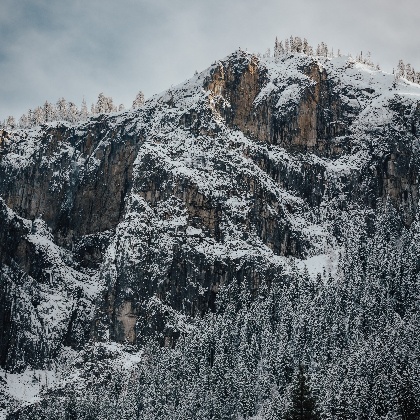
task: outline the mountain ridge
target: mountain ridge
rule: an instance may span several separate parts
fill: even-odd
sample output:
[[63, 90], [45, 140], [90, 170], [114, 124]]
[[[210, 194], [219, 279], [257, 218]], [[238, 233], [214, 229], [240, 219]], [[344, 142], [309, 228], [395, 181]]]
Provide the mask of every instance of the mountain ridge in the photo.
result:
[[219, 291], [239, 283], [255, 296], [266, 287], [292, 282], [296, 272], [307, 272], [312, 279], [337, 275], [346, 229], [360, 219], [373, 220], [385, 205], [394, 207], [406, 230], [415, 225], [418, 215], [418, 143], [420, 86], [344, 58], [316, 58], [296, 53], [277, 58], [261, 58], [239, 50], [189, 80], [147, 100], [142, 108], [116, 114], [96, 116], [81, 124], [51, 123], [32, 130], [19, 130], [3, 135], [0, 144], [0, 186], [1, 206], [0, 245], [2, 269], [1, 367], [12, 374], [20, 374], [27, 369], [47, 369], [68, 346], [87, 355], [89, 346], [117, 342], [139, 351], [151, 336], [170, 349], [208, 312], [218, 312]]

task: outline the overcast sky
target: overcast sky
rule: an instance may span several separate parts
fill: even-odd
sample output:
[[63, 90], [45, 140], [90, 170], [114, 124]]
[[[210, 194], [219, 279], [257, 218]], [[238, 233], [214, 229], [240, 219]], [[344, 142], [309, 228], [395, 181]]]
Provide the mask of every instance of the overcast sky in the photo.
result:
[[291, 35], [305, 36], [314, 47], [322, 41], [346, 54], [371, 51], [373, 62], [378, 62], [385, 71], [392, 71], [400, 58], [412, 64], [420, 72], [420, 59], [418, 43], [420, 36], [420, 8], [418, 0], [258, 0], [24, 0], [0, 0], [0, 121], [10, 114], [18, 117], [29, 109], [48, 101], [55, 103], [60, 96], [74, 102], [79, 106], [84, 96], [89, 106], [100, 92], [113, 97], [115, 103], [129, 107], [138, 91], [143, 90], [146, 98], [179, 83], [240, 47], [253, 52], [264, 52], [269, 46], [272, 50], [275, 37], [282, 39]]

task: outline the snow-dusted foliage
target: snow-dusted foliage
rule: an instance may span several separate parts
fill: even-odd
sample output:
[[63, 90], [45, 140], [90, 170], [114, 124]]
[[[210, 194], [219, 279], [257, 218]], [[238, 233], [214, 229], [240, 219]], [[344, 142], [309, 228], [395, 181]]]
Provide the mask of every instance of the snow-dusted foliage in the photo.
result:
[[[125, 107], [122, 103], [118, 107], [114, 105], [112, 97], [108, 97], [100, 92], [96, 104], [92, 104], [89, 112], [84, 98], [79, 109], [74, 103], [61, 98], [54, 105], [46, 101], [43, 106], [39, 106], [34, 109], [29, 109], [27, 113], [22, 115], [17, 122], [13, 116], [9, 116], [3, 123], [0, 123], [0, 127], [9, 130], [13, 130], [17, 128], [25, 129], [34, 128], [42, 124], [60, 121], [65, 121], [74, 124], [86, 121], [89, 117], [100, 114], [109, 114], [124, 111]], [[137, 95], [133, 103], [133, 108], [141, 107], [144, 103], [144, 94], [140, 91]]]
[[420, 72], [416, 72], [410, 63], [404, 64], [403, 60], [399, 60], [396, 73], [395, 74], [397, 78], [404, 78], [411, 82], [415, 83], [420, 84]]

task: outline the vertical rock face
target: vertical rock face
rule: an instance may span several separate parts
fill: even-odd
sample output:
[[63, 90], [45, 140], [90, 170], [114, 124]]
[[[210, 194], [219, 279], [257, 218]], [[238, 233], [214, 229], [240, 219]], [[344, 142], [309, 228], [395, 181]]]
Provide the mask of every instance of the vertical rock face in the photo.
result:
[[209, 99], [212, 110], [222, 118], [228, 126], [237, 128], [243, 132], [246, 136], [253, 136], [265, 140], [270, 139], [270, 130], [269, 115], [267, 115], [267, 108], [264, 116], [262, 109], [259, 115], [255, 115], [254, 102], [266, 82], [266, 71], [258, 65], [258, 61], [257, 57], [251, 57], [250, 60], [244, 60], [239, 56], [226, 63], [219, 62], [204, 88], [210, 91]]
[[[401, 82], [395, 86], [393, 76], [371, 70], [344, 58], [319, 60], [299, 54], [286, 56], [279, 60], [261, 58], [239, 51], [181, 85], [149, 100], [141, 110], [96, 117], [78, 126], [56, 124], [43, 126], [33, 131], [0, 132], [1, 264], [0, 364], [13, 369], [28, 363], [38, 367], [54, 356], [62, 345], [81, 346], [90, 338], [135, 343], [158, 331], [162, 344], [172, 344], [179, 332], [177, 318], [198, 316], [213, 308], [220, 285], [236, 281], [253, 290], [280, 277], [291, 259], [300, 260], [326, 254], [336, 247], [335, 230], [341, 228], [334, 222], [336, 215], [364, 209], [373, 209], [382, 201], [391, 201], [409, 226], [418, 212], [418, 177], [419, 87]], [[23, 322], [18, 313], [24, 310], [30, 315]], [[56, 301], [54, 315], [50, 301]], [[26, 334], [35, 327], [33, 336]]]
[[[131, 186], [132, 174], [132, 165], [137, 153], [141, 134], [135, 137], [124, 137], [124, 130], [115, 130], [98, 120], [81, 127], [77, 132], [74, 128], [63, 126], [47, 127], [34, 134], [30, 142], [26, 138], [10, 139], [7, 152], [4, 158], [4, 163], [0, 168], [0, 193], [7, 205], [24, 218], [33, 219], [39, 217], [46, 221], [58, 243], [69, 247], [81, 236], [115, 229], [123, 213], [124, 199]], [[19, 154], [20, 147], [27, 148], [24, 156]]]
[[[132, 181], [132, 164], [137, 154], [141, 133], [126, 137], [123, 128], [115, 131], [99, 119], [77, 128], [61, 125], [41, 127], [38, 131], [17, 136], [15, 132], [2, 137], [6, 140], [1, 145], [0, 183], [2, 211], [0, 258], [1, 265], [0, 286], [2, 292], [2, 313], [0, 320], [1, 365], [16, 369], [23, 368], [25, 363], [37, 368], [43, 367], [65, 344], [79, 348], [90, 336], [90, 325], [98, 284], [97, 271], [113, 232], [122, 218], [125, 197], [129, 192]], [[38, 220], [46, 225], [40, 230]]]
[[96, 286], [87, 275], [76, 270], [69, 261], [70, 254], [55, 244], [52, 236], [44, 221], [37, 219], [31, 221], [20, 217], [0, 200], [0, 236], [1, 240], [0, 251], [0, 304], [0, 365], [14, 371], [24, 370], [26, 367], [43, 368], [54, 358], [64, 345], [71, 345], [79, 349], [88, 338], [90, 333], [90, 321]]
[[[248, 62], [231, 60], [227, 63], [219, 63], [206, 86], [210, 93], [210, 103], [215, 112], [220, 115], [229, 126], [241, 130], [245, 135], [263, 142], [281, 146], [287, 150], [295, 152], [311, 152], [323, 156], [338, 156], [341, 151], [340, 144], [335, 144], [334, 139], [339, 136], [344, 135], [350, 121], [345, 118], [340, 97], [335, 88], [335, 82], [328, 78], [326, 70], [313, 61], [304, 63], [300, 69], [301, 75], [296, 84], [293, 78], [288, 85], [275, 86], [276, 80], [269, 80], [268, 70], [260, 65], [257, 58], [253, 56]], [[277, 108], [284, 105], [297, 94], [299, 98], [283, 112], [279, 113]], [[261, 93], [272, 82], [273, 93], [260, 99]]]

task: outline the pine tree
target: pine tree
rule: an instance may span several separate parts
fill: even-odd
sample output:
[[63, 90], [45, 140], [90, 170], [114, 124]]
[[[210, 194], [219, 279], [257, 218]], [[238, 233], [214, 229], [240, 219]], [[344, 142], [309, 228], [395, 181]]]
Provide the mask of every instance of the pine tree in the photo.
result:
[[88, 116], [88, 111], [86, 102], [84, 98], [83, 98], [81, 106], [80, 115], [80, 120], [82, 121], [86, 121]]
[[100, 93], [99, 93], [97, 101], [95, 108], [95, 113], [97, 114], [106, 113], [107, 111], [107, 101], [105, 96], [102, 92]]
[[294, 47], [296, 52], [301, 53], [303, 49], [303, 45], [302, 41], [300, 37], [296, 36], [294, 39]]
[[45, 117], [44, 112], [42, 108], [38, 106], [38, 107], [35, 108], [32, 114], [33, 124], [33, 126], [37, 126], [44, 123], [45, 121]]
[[309, 47], [308, 42], [306, 38], [304, 38], [303, 43], [303, 53], [307, 55], [309, 55]]
[[32, 109], [29, 109], [27, 115], [27, 128], [29, 128], [33, 127], [33, 113]]
[[412, 69], [411, 64], [407, 63], [405, 67], [405, 72], [407, 80], [414, 82], [415, 80], [415, 72], [413, 68]]
[[117, 112], [117, 110], [118, 110], [116, 105], [114, 105], [112, 97], [107, 97], [107, 112], [109, 113], [113, 112]]
[[59, 99], [56, 104], [56, 116], [57, 120], [66, 120], [67, 118], [67, 103], [66, 101], [63, 97]]
[[317, 411], [316, 404], [315, 400], [311, 393], [309, 386], [308, 386], [306, 377], [303, 370], [303, 368], [300, 364], [299, 370], [294, 387], [292, 393], [292, 397], [291, 406], [285, 416], [285, 420], [301, 420], [305, 419], [310, 420], [314, 420], [321, 419]]
[[55, 120], [56, 119], [53, 105], [51, 104], [47, 101], [45, 101], [43, 108], [45, 122], [50, 122]]
[[285, 53], [285, 47], [284, 49], [282, 41], [280, 41], [278, 46], [279, 54], [282, 55]]
[[321, 46], [322, 45], [318, 44], [316, 50], [316, 54], [317, 56], [321, 56], [322, 55], [322, 51]]
[[9, 116], [6, 121], [5, 124], [5, 128], [8, 130], [12, 130], [17, 127], [16, 126], [15, 118], [13, 116]]
[[292, 36], [290, 36], [290, 52], [293, 53], [296, 51], [295, 48], [294, 41], [294, 37]]
[[373, 66], [373, 63], [371, 59], [371, 53], [372, 52], [368, 51], [365, 61], [365, 65], [366, 64], [370, 66]]
[[313, 47], [310, 45], [308, 45], [307, 51], [307, 55], [312, 56], [314, 55]]
[[24, 114], [20, 117], [19, 122], [19, 127], [22, 128], [28, 128], [28, 118], [26, 114]]
[[275, 40], [274, 51], [274, 58], [278, 58], [279, 56], [279, 44], [277, 36]]
[[132, 109], [136, 109], [141, 107], [145, 104], [144, 95], [142, 91], [139, 91], [137, 95], [136, 96], [135, 100], [134, 100], [132, 105]]
[[278, 41], [278, 38], [276, 37], [274, 49], [274, 56], [275, 58], [279, 58], [281, 55], [285, 53], [285, 49], [284, 49], [282, 41]]
[[406, 68], [404, 63], [403, 60], [399, 60], [399, 62], [397, 68], [396, 77], [399, 78], [405, 77], [405, 72]]
[[78, 121], [79, 121], [80, 115], [79, 111], [77, 107], [74, 103], [70, 101], [67, 105], [67, 121], [74, 123]]
[[289, 41], [287, 38], [285, 41], [285, 53], [287, 53], [287, 55], [290, 51], [290, 46]]
[[316, 55], [319, 56], [329, 57], [328, 56], [328, 49], [327, 45], [323, 42], [319, 43], [316, 50]]
[[77, 401], [76, 392], [74, 385], [72, 383], [69, 388], [69, 392], [65, 407], [65, 419], [68, 420], [72, 420], [78, 418], [78, 405]]
[[112, 97], [107, 97], [101, 92], [98, 96], [97, 102], [95, 108], [95, 113], [98, 114], [116, 112], [118, 107], [114, 106]]

